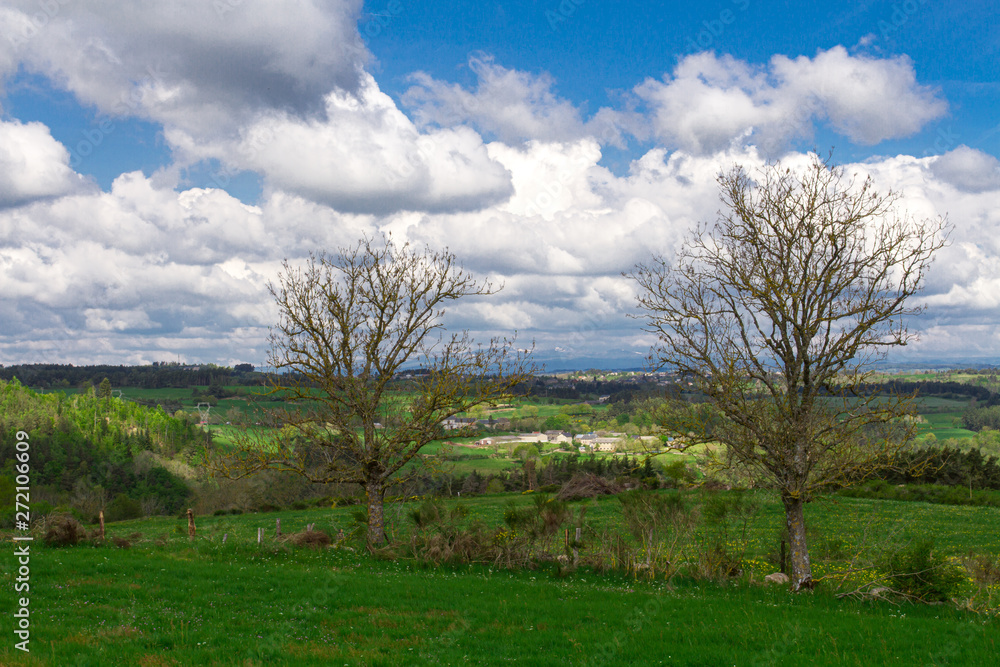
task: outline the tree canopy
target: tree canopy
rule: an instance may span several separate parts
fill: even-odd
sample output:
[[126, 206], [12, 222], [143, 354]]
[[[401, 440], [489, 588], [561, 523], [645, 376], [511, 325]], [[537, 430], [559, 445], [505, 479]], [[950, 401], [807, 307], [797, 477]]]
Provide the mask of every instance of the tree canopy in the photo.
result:
[[332, 256], [313, 256], [302, 269], [285, 262], [283, 275], [270, 287], [281, 317], [272, 333], [269, 363], [280, 374], [272, 376], [272, 393], [281, 395], [291, 407], [267, 410], [260, 428], [250, 428], [240, 442], [237, 456], [218, 461], [217, 469], [228, 475], [245, 475], [264, 468], [291, 470], [319, 483], [349, 483], [363, 486], [368, 499], [368, 540], [373, 546], [384, 542], [383, 501], [386, 489], [418, 454], [422, 447], [440, 435], [440, 421], [483, 404], [508, 401], [532, 372], [528, 350], [517, 350], [512, 339], [496, 337], [477, 345], [466, 332], [443, 333], [444, 305], [460, 298], [492, 295], [498, 289], [466, 272], [449, 251], [418, 250], [385, 237], [365, 240]]
[[914, 426], [901, 418], [909, 411], [905, 397], [885, 398], [852, 390], [866, 382], [866, 370], [890, 348], [905, 345], [915, 338], [904, 320], [921, 309], [909, 301], [918, 291], [933, 255], [944, 243], [948, 225], [944, 219], [916, 220], [897, 210], [897, 193], [878, 194], [870, 177], [859, 182], [815, 155], [807, 166], [794, 169], [771, 163], [753, 175], [738, 165], [718, 178], [724, 210], [715, 224], [700, 224], [673, 258], [659, 256], [631, 273], [641, 289], [638, 301], [658, 342], [650, 354], [653, 365], [693, 377], [710, 404], [696, 408], [674, 401], [662, 415], [665, 426], [724, 446], [727, 463], [780, 490], [786, 510], [795, 589], [813, 585], [805, 535], [803, 504], [820, 488], [864, 478], [906, 444]]

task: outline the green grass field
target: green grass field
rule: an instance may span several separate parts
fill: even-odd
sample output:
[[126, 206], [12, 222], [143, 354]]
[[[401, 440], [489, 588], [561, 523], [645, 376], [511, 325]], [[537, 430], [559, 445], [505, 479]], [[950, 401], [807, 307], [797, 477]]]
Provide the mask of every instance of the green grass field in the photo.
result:
[[924, 435], [932, 432], [938, 441], [944, 440], [950, 438], [965, 439], [975, 437], [975, 432], [955, 425], [956, 421], [961, 419], [962, 412], [940, 412], [936, 413], [926, 413], [922, 414], [927, 423], [920, 425], [919, 434]]
[[[272, 539], [276, 517], [287, 534], [312, 523], [329, 531], [350, 528], [350, 507], [234, 516], [198, 517], [198, 536], [189, 542], [183, 520], [164, 518], [109, 524], [109, 536], [133, 536], [131, 549], [87, 545], [51, 549], [36, 541], [31, 547], [31, 654], [15, 650], [10, 632], [0, 650], [0, 665], [456, 665], [466, 664], [597, 665], [663, 664], [668, 665], [995, 665], [1000, 627], [997, 617], [960, 611], [951, 605], [931, 606], [837, 599], [831, 586], [796, 596], [779, 587], [762, 587], [745, 576], [739, 583], [721, 584], [681, 579], [672, 582], [636, 580], [622, 574], [581, 571], [558, 577], [550, 568], [506, 572], [486, 565], [432, 568], [409, 561], [379, 560], [359, 550], [293, 548]], [[943, 548], [959, 554], [971, 549], [1000, 553], [1000, 510], [851, 499], [813, 503], [808, 509], [817, 574], [833, 565], [821, 557], [821, 540], [833, 536], [851, 546], [882, 530], [935, 534]], [[782, 521], [778, 499], [764, 493], [762, 513], [755, 526], [747, 568], [756, 583], [769, 568], [761, 562]], [[498, 523], [504, 502], [531, 503], [530, 496], [478, 497], [465, 502], [473, 517]], [[593, 503], [588, 517], [598, 527], [615, 523], [620, 505], [613, 497]], [[3, 558], [3, 587], [11, 591], [15, 560], [9, 547]], [[390, 506], [387, 512], [401, 538], [406, 506]], [[4, 595], [4, 616], [12, 622], [12, 598]], [[257, 527], [266, 528], [265, 545], [256, 545]]]

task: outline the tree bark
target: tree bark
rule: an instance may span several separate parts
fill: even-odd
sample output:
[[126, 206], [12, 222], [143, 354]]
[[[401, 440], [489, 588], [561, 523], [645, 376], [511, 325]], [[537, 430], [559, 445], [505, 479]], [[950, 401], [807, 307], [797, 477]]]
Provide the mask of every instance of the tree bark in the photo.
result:
[[782, 493], [782, 500], [785, 508], [790, 550], [789, 558], [791, 569], [790, 578], [792, 586], [792, 591], [797, 592], [803, 589], [811, 589], [814, 585], [807, 545], [804, 512], [804, 502], [801, 496], [793, 496], [787, 493]]
[[366, 486], [366, 491], [368, 510], [368, 531], [367, 538], [369, 547], [379, 546], [383, 544], [385, 540], [383, 503], [384, 499], [384, 488], [383, 484], [380, 480], [379, 482], [369, 482]]

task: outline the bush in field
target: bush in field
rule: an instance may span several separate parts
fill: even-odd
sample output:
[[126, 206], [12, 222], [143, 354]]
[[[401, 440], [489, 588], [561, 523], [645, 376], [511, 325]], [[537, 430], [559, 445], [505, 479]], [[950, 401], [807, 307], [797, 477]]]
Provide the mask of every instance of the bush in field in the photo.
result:
[[437, 565], [445, 562], [460, 563], [483, 562], [492, 562], [496, 560], [492, 534], [476, 521], [470, 526], [461, 525], [468, 514], [468, 509], [463, 505], [457, 504], [448, 509], [439, 500], [427, 499], [418, 507], [410, 510], [409, 515], [416, 528], [407, 547], [410, 554], [419, 560]]
[[698, 556], [697, 570], [700, 576], [713, 579], [724, 579], [742, 574], [743, 562], [746, 558], [752, 526], [760, 510], [760, 504], [756, 497], [745, 491], [733, 491], [727, 494], [709, 493], [705, 496], [702, 512], [706, 529]]
[[665, 478], [665, 486], [668, 488], [679, 488], [687, 486], [694, 482], [697, 479], [693, 472], [689, 469], [684, 461], [679, 460], [663, 465], [663, 471]]
[[67, 514], [52, 514], [46, 519], [43, 540], [48, 546], [74, 546], [87, 536], [85, 528], [72, 516]]
[[685, 501], [679, 493], [655, 493], [644, 490], [634, 490], [617, 495], [622, 507], [622, 518], [629, 531], [637, 541], [640, 548], [631, 559], [630, 568], [636, 571], [642, 570], [652, 577], [658, 571], [669, 577], [677, 571], [685, 549], [698, 522], [697, 513]]
[[1000, 584], [1000, 556], [989, 554], [982, 554], [970, 553], [964, 560], [966, 568], [974, 582], [980, 585], [987, 586], [995, 586]]
[[545, 548], [560, 528], [570, 517], [570, 511], [565, 502], [555, 498], [550, 498], [543, 494], [534, 495], [532, 506], [520, 508], [511, 502], [507, 503], [504, 513], [504, 521], [510, 529], [527, 537], [532, 546], [537, 541], [541, 540]]
[[119, 494], [114, 499], [107, 507], [106, 519], [110, 522], [141, 518], [143, 516], [142, 507], [140, 502], [131, 498], [124, 494]]
[[946, 601], [956, 596], [965, 578], [963, 568], [947, 559], [944, 555], [934, 550], [934, 539], [930, 537], [923, 537], [915, 540], [901, 549], [886, 556], [885, 569], [892, 582], [890, 586], [902, 593], [925, 602]]

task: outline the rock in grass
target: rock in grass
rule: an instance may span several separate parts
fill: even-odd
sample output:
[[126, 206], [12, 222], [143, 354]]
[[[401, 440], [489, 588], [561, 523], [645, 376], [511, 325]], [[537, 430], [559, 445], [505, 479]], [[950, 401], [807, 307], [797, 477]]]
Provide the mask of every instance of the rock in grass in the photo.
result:
[[775, 572], [764, 577], [764, 581], [768, 583], [775, 584], [785, 584], [789, 583], [789, 578], [786, 574], [779, 572]]

